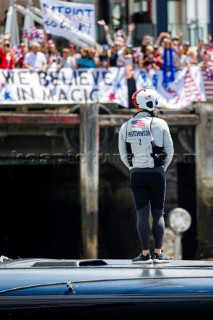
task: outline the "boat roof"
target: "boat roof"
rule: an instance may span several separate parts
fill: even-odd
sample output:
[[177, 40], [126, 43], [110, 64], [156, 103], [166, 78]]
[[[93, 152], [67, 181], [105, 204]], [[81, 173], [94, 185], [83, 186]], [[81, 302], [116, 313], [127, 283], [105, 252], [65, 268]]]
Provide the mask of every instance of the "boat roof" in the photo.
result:
[[70, 281], [79, 290], [84, 287], [86, 291], [90, 290], [97, 293], [110, 292], [125, 293], [128, 287], [132, 293], [136, 290], [154, 290], [162, 288], [174, 288], [175, 292], [178, 290], [183, 291], [192, 290], [193, 285], [197, 291], [202, 290], [206, 292], [213, 292], [213, 261], [195, 260], [173, 260], [169, 263], [155, 264], [132, 264], [132, 260], [100, 259], [74, 260], [35, 258], [29, 259], [22, 259], [8, 260], [0, 264], [0, 295], [6, 294], [10, 292], [18, 293], [21, 290], [29, 290], [37, 288], [44, 287], [48, 290], [54, 287], [57, 292], [59, 286], [64, 287]]
[[60, 259], [38, 258], [19, 258], [17, 259], [10, 259], [3, 261], [0, 265], [0, 269], [20, 269], [24, 268], [28, 269], [41, 268], [76, 268], [91, 267], [111, 269], [111, 268], [130, 269], [139, 269], [143, 268], [148, 269], [163, 269], [202, 268], [213, 268], [213, 261], [203, 260], [172, 260], [168, 263], [148, 264], [133, 264], [131, 260], [125, 259], [70, 259]]

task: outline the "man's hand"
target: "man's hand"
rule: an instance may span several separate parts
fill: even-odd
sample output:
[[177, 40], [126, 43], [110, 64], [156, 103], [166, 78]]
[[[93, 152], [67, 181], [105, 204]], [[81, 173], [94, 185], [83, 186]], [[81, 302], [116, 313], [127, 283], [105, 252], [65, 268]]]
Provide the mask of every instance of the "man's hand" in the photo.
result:
[[108, 33], [109, 31], [109, 26], [105, 24], [104, 27], [105, 32]]
[[128, 31], [129, 33], [133, 32], [135, 28], [135, 24], [134, 23], [130, 23], [128, 26]]

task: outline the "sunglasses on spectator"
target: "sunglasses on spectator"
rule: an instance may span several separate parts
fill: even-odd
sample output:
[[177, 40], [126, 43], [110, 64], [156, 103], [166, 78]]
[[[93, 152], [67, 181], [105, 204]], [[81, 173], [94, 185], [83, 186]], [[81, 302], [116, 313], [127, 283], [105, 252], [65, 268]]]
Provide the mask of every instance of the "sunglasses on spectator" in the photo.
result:
[[7, 47], [8, 47], [9, 49], [10, 45], [11, 44], [7, 43], [2, 46]]

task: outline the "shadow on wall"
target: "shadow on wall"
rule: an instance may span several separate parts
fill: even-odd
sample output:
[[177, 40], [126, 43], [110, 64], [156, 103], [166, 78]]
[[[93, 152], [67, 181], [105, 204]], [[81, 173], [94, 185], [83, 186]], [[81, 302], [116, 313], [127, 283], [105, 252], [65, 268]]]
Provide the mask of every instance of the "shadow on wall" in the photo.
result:
[[[79, 164], [71, 164], [73, 165], [43, 166], [14, 166], [0, 167], [1, 191], [1, 205], [6, 208], [1, 217], [0, 253], [12, 258], [23, 257], [65, 258], [74, 259], [82, 258], [80, 193], [79, 178]], [[137, 235], [135, 232], [135, 216], [131, 196], [126, 178], [114, 168], [109, 165], [100, 165], [100, 206], [99, 229], [99, 256], [105, 258], [128, 258], [134, 254], [133, 250], [137, 249]]]
[[[51, 165], [5, 166], [0, 166], [0, 177], [1, 181], [0, 190], [2, 208], [6, 208], [1, 215], [0, 253], [12, 258], [21, 257], [67, 258], [72, 259], [84, 258], [82, 254], [81, 231], [81, 208], [80, 203], [79, 164], [55, 166]], [[128, 178], [115, 167], [105, 163], [100, 165], [99, 219], [99, 258], [119, 259], [130, 259], [140, 252], [139, 242], [136, 227], [136, 215]], [[183, 259], [194, 259], [196, 248], [195, 188], [195, 166], [184, 164], [178, 164], [177, 168], [178, 180], [178, 206], [187, 209], [192, 215], [192, 225], [183, 238]], [[169, 210], [172, 205], [168, 198], [167, 200]], [[169, 181], [167, 187], [175, 183]]]

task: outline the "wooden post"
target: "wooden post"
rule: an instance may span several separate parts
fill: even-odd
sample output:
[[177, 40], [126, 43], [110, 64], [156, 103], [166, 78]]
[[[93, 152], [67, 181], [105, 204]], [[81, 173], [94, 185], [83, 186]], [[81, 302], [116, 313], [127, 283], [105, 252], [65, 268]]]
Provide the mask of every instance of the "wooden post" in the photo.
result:
[[81, 155], [80, 168], [80, 177], [81, 199], [81, 227], [83, 247], [83, 258], [94, 259], [92, 258], [97, 258], [98, 252], [98, 199], [99, 177], [99, 122], [98, 120], [99, 108], [97, 104], [88, 104], [86, 103], [81, 105], [80, 110], [80, 151]]
[[197, 258], [206, 258], [213, 257], [213, 234], [212, 230], [213, 222], [213, 105], [207, 104], [203, 104], [198, 107], [198, 111], [200, 115], [200, 122], [197, 126], [196, 131], [196, 167], [197, 211], [197, 237], [198, 243]]

